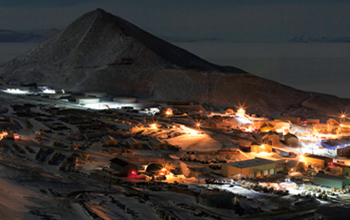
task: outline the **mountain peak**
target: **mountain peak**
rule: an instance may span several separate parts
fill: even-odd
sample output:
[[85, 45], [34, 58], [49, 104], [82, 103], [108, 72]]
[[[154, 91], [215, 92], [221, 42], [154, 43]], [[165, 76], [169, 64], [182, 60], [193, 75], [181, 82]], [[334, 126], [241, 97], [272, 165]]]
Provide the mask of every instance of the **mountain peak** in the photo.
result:
[[[83, 20], [88, 20], [91, 24], [90, 28], [97, 27], [95, 28], [100, 30], [94, 33], [96, 34], [100, 34], [104, 32], [108, 29], [108, 31], [114, 30], [115, 32], [111, 36], [121, 36], [117, 41], [123, 41], [124, 45], [129, 40], [133, 39], [133, 44], [140, 45], [147, 48], [144, 52], [152, 58], [159, 57], [156, 61], [147, 60], [147, 56], [142, 58], [142, 64], [159, 66], [160, 65], [164, 65], [170, 67], [190, 68], [205, 71], [218, 71], [240, 73], [246, 73], [245, 71], [235, 68], [228, 68], [210, 63], [200, 58], [157, 37], [141, 29], [127, 21], [117, 16], [111, 14], [99, 8], [87, 13], [80, 17], [75, 23], [84, 23]], [[131, 50], [125, 53], [124, 52], [124, 57], [120, 57], [116, 59], [135, 59], [135, 57], [130, 57]], [[131, 46], [129, 44], [128, 49], [130, 50], [131, 48], [135, 49], [135, 45]], [[124, 37], [128, 39], [119, 39]]]
[[100, 8], [97, 8], [94, 10], [86, 13], [82, 16], [81, 17], [93, 15], [98, 16], [111, 17], [115, 16], [111, 14]]
[[102, 13], [109, 14], [109, 13], [104, 10], [100, 8], [96, 8], [96, 9], [91, 12], [94, 12], [99, 13], [104, 14]]

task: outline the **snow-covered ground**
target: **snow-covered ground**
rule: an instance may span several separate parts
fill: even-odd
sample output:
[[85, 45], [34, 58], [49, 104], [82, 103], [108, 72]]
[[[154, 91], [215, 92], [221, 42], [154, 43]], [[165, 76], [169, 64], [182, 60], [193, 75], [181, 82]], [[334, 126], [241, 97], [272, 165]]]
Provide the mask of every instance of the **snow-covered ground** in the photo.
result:
[[222, 148], [222, 144], [218, 141], [215, 140], [206, 134], [195, 135], [187, 134], [188, 135], [183, 135], [173, 138], [171, 138], [167, 140], [170, 144], [174, 145], [178, 145], [182, 150], [187, 151], [216, 151], [221, 149]]

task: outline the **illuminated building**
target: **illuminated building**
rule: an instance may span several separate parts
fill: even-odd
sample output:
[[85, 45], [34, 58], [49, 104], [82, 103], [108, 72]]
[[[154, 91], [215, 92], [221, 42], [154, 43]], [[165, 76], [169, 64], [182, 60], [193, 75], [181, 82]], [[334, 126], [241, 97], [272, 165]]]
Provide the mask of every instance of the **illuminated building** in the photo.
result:
[[252, 143], [251, 148], [251, 152], [259, 153], [263, 152], [270, 153], [272, 152], [272, 146], [268, 144], [262, 144]]
[[334, 160], [331, 158], [317, 155], [309, 154], [304, 154], [302, 158], [302, 162], [306, 163], [304, 164], [306, 165], [310, 165], [318, 167], [326, 167]]
[[222, 164], [221, 169], [221, 174], [226, 177], [241, 175], [241, 176], [254, 177], [269, 175], [273, 175], [274, 174], [278, 172], [276, 171], [282, 170], [282, 168], [276, 167], [276, 162], [274, 161], [260, 158], [256, 158], [254, 159], [234, 162], [232, 163]]

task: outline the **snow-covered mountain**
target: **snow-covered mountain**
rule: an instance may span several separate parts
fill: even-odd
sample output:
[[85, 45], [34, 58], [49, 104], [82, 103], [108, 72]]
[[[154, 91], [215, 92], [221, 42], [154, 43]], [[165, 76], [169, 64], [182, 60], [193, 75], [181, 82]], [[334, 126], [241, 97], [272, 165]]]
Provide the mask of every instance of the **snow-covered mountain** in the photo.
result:
[[[258, 109], [264, 112], [283, 111], [291, 106], [301, 106], [309, 98], [310, 94], [272, 81], [257, 77], [238, 68], [221, 66], [210, 63], [184, 50], [162, 40], [128, 22], [101, 9], [97, 9], [83, 15], [66, 28], [28, 52], [5, 64], [0, 69], [0, 74], [5, 81], [16, 81], [36, 82], [50, 85], [56, 88], [63, 88], [67, 90], [92, 91], [102, 91], [117, 95], [122, 95], [152, 98], [159, 101], [178, 100], [194, 101], [216, 106], [231, 106], [244, 104], [252, 109]], [[350, 101], [334, 97], [337, 107], [347, 105]], [[313, 108], [318, 109], [311, 103], [307, 104]]]
[[350, 37], [315, 37], [315, 38], [304, 36], [298, 36], [300, 37], [295, 37], [289, 40], [288, 42], [303, 43], [350, 43]]

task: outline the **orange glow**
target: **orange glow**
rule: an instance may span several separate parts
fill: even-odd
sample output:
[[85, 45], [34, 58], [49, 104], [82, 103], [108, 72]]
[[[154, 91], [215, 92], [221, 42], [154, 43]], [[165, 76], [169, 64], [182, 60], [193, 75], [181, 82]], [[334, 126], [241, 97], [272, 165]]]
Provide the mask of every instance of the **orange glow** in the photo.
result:
[[303, 155], [300, 155], [299, 157], [299, 161], [302, 162], [303, 162]]
[[150, 127], [153, 129], [157, 129], [157, 124], [156, 123], [152, 123], [151, 125], [150, 123]]
[[20, 138], [18, 134], [14, 134], [14, 140], [19, 140]]
[[245, 110], [243, 108], [239, 108], [237, 111], [237, 115], [242, 116], [246, 115], [245, 114]]
[[161, 175], [166, 175], [167, 173], [167, 169], [166, 168], [162, 168], [159, 173]]
[[0, 140], [1, 140], [9, 134], [5, 131], [3, 131], [0, 135]]
[[172, 116], [173, 114], [173, 113], [172, 109], [167, 109], [165, 113], [167, 117], [168, 116]]

